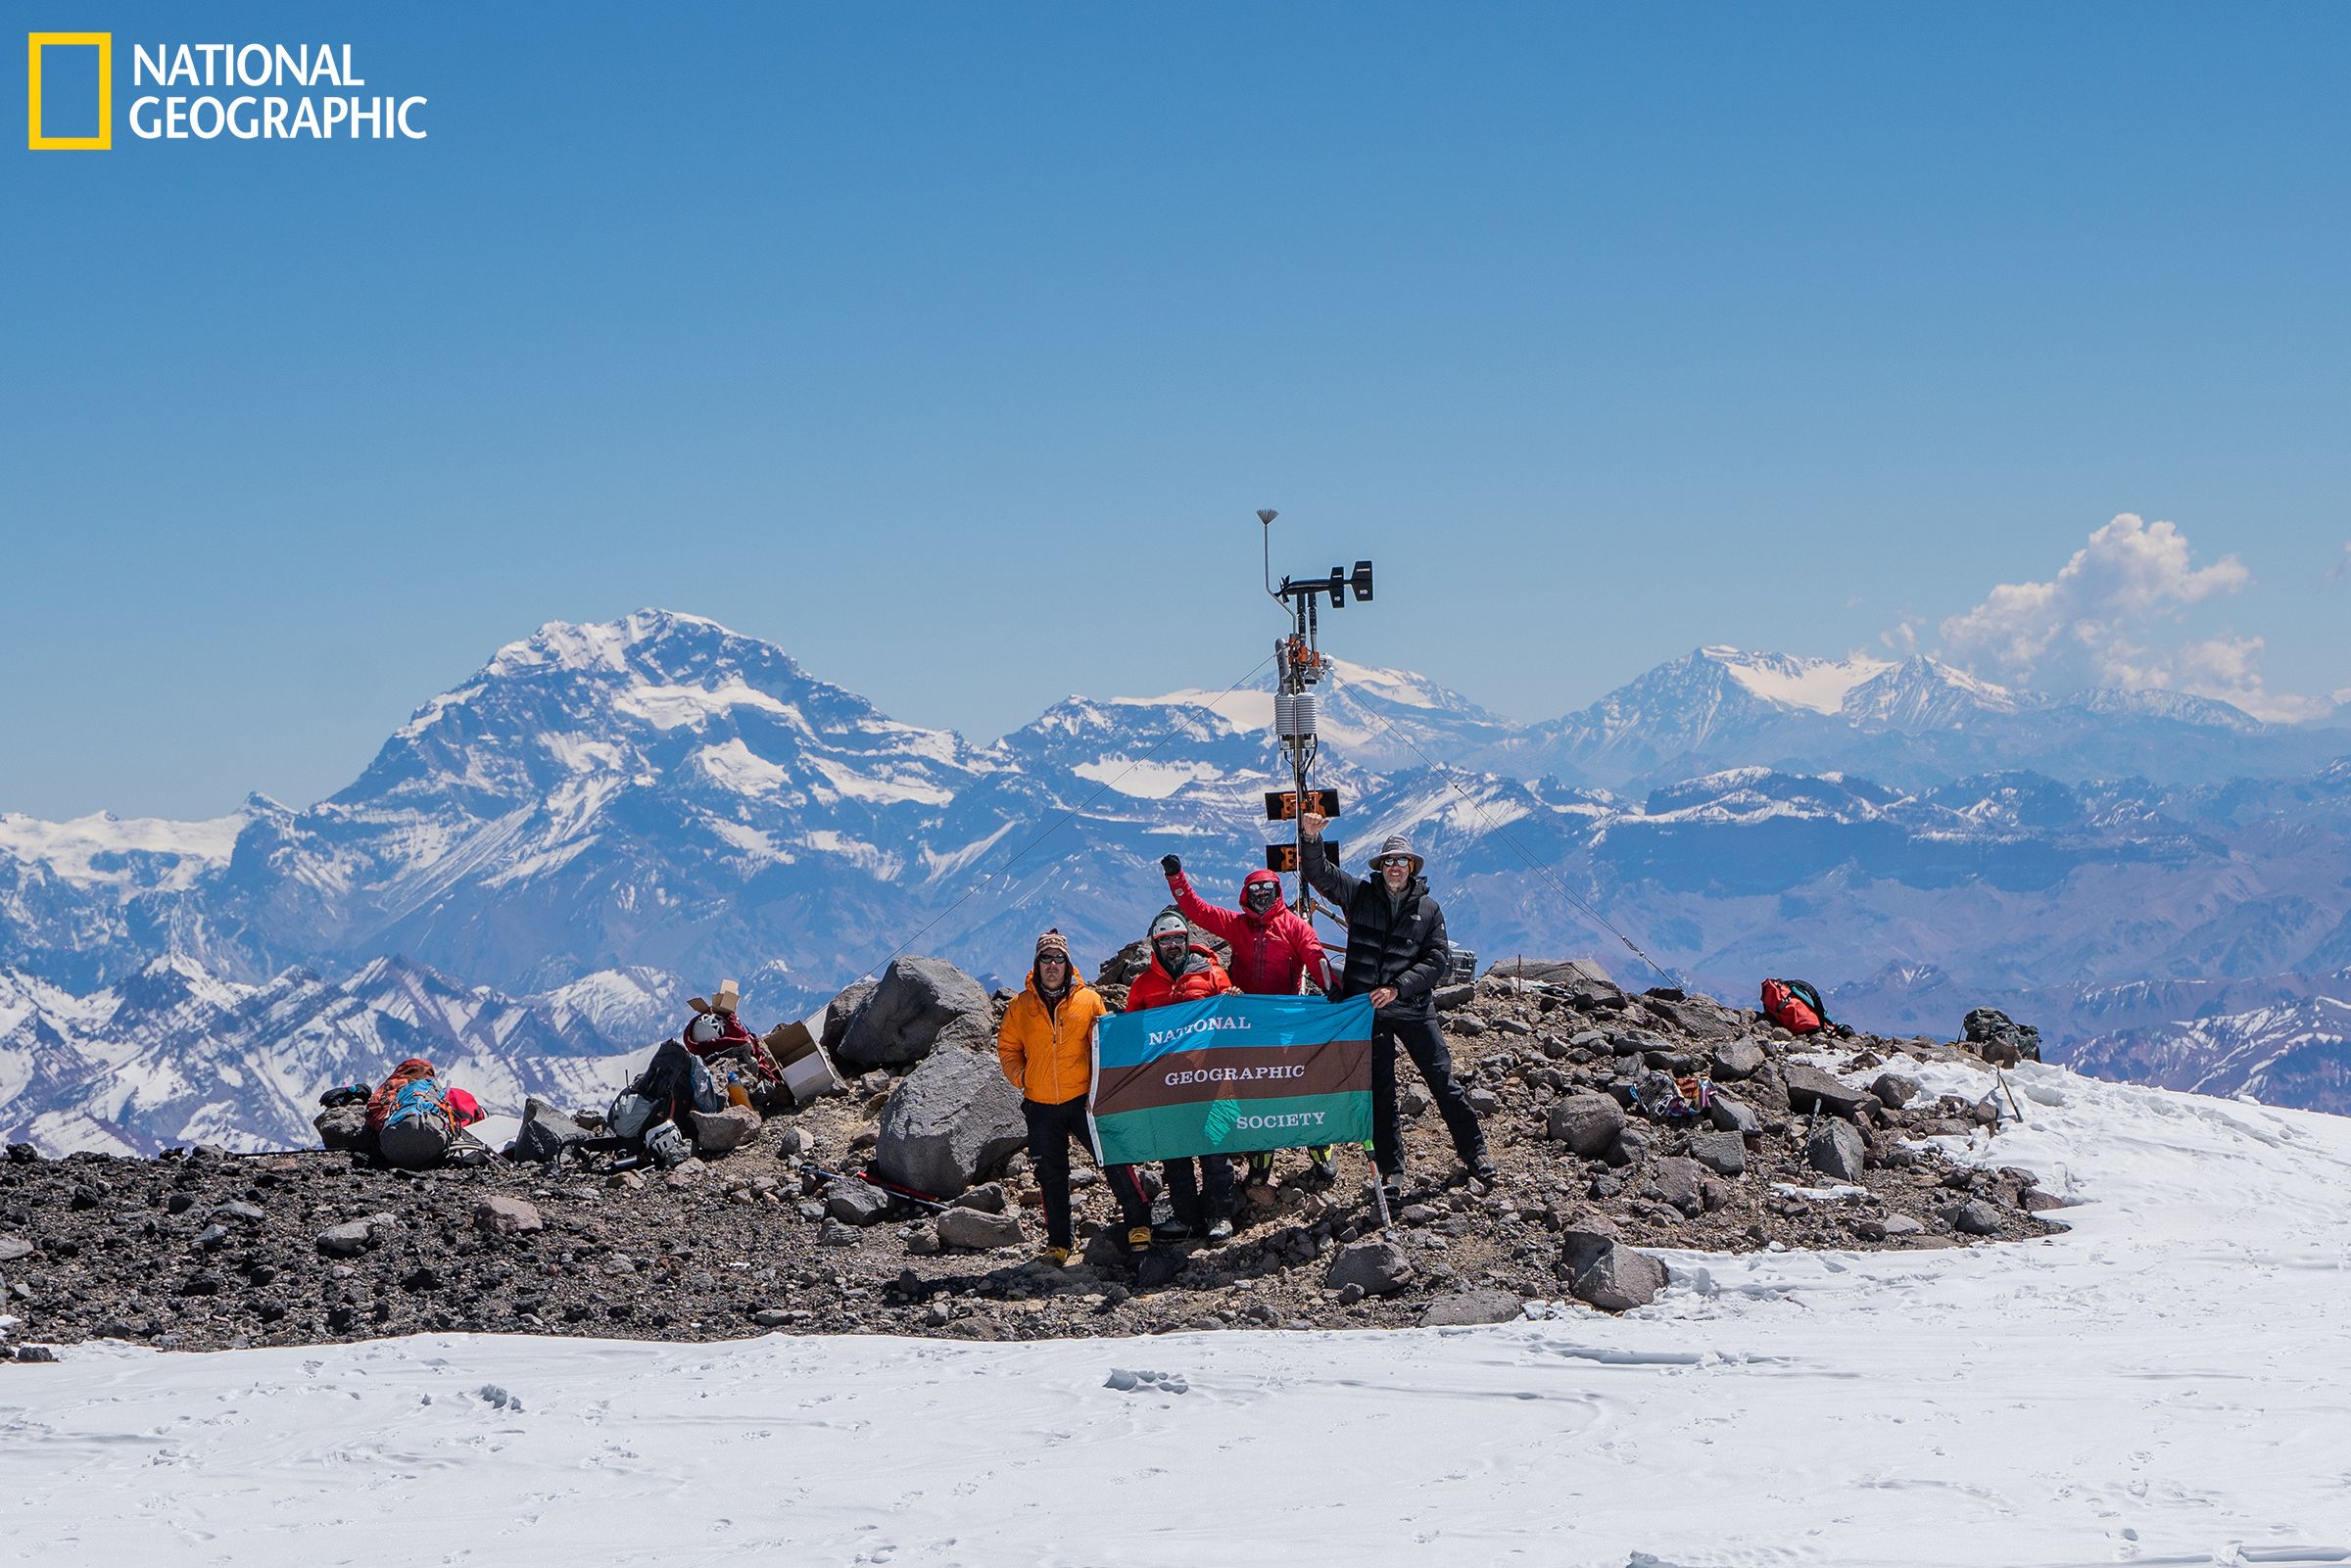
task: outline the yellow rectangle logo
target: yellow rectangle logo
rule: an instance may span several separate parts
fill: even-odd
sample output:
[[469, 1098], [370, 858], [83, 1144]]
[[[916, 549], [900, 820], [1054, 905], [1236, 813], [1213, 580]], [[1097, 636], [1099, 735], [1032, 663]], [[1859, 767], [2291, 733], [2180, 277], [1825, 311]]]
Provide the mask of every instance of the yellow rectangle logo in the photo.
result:
[[[111, 143], [112, 32], [34, 32], [28, 34], [28, 148], [32, 150], [110, 150]], [[43, 49], [50, 46], [94, 46], [97, 50], [98, 91], [98, 130], [93, 137], [45, 136], [43, 120]]]

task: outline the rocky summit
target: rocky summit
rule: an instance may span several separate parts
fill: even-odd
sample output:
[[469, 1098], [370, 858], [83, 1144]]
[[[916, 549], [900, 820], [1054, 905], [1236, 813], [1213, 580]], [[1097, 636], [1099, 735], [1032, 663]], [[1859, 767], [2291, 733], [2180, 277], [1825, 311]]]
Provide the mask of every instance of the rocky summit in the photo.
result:
[[[1024, 1152], [954, 1126], [924, 1081], [981, 1064], [951, 1024], [919, 1062], [874, 1068], [840, 1094], [768, 1117], [731, 1150], [669, 1169], [620, 1169], [568, 1144], [551, 1164], [506, 1160], [414, 1175], [344, 1151], [240, 1156], [202, 1146], [144, 1160], [83, 1153], [53, 1161], [21, 1144], [0, 1164], [0, 1338], [14, 1356], [105, 1337], [181, 1349], [298, 1344], [446, 1330], [718, 1340], [773, 1329], [1000, 1339], [1145, 1334], [1176, 1329], [1413, 1326], [1504, 1320], [1537, 1301], [1627, 1310], [1670, 1284], [1675, 1250], [1945, 1248], [2036, 1238], [2059, 1229], [2032, 1171], [1955, 1164], [1937, 1141], [1999, 1134], [2007, 1106], [1991, 1068], [1963, 1044], [1859, 1035], [1795, 1039], [1751, 1013], [1667, 989], [1630, 995], [1582, 963], [1497, 971], [1440, 993], [1445, 1026], [1502, 1174], [1492, 1186], [1466, 1178], [1408, 1066], [1402, 1094], [1411, 1183], [1383, 1232], [1361, 1160], [1343, 1151], [1337, 1182], [1317, 1188], [1300, 1154], [1279, 1156], [1275, 1184], [1249, 1190], [1230, 1243], [1166, 1242], [1138, 1267], [1119, 1255], [1114, 1209], [1093, 1170], [1077, 1172], [1081, 1254], [1065, 1267], [1042, 1260], [1039, 1199]], [[973, 1167], [937, 1161], [963, 1187], [939, 1210], [858, 1178], [890, 1126], [918, 1123]], [[1647, 1111], [1660, 1077], [1706, 1075], [1713, 1091], [1704, 1115], [1660, 1121]], [[1921, 1062], [1974, 1064], [1981, 1093], [1929, 1096], [1910, 1075]]]

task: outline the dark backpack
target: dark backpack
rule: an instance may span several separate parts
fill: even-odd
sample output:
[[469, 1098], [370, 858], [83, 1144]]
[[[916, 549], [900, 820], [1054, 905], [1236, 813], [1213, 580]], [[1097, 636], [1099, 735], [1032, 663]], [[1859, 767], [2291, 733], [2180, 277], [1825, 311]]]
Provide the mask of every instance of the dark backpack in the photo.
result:
[[659, 1117], [674, 1118], [693, 1111], [717, 1112], [729, 1103], [706, 1064], [676, 1040], [663, 1041], [648, 1066], [627, 1091], [652, 1103]]
[[387, 1164], [401, 1168], [423, 1169], [440, 1163], [457, 1134], [440, 1084], [433, 1078], [423, 1076], [402, 1086], [378, 1138], [378, 1155]]

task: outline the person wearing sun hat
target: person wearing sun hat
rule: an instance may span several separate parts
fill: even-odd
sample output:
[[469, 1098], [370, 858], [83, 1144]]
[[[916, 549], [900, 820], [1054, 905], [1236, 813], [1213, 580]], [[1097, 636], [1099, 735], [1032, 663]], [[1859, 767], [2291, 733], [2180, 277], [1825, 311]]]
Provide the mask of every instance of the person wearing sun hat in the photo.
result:
[[1373, 1005], [1372, 1092], [1374, 1161], [1391, 1200], [1401, 1196], [1404, 1164], [1397, 1105], [1395, 1050], [1401, 1045], [1422, 1075], [1467, 1173], [1488, 1183], [1497, 1178], [1478, 1120], [1452, 1069], [1449, 1051], [1437, 1023], [1432, 997], [1449, 965], [1451, 952], [1441, 910], [1422, 876], [1424, 862], [1403, 835], [1389, 836], [1370, 860], [1370, 880], [1345, 874], [1325, 853], [1321, 836], [1327, 819], [1310, 812], [1301, 817], [1302, 876], [1343, 912], [1349, 935], [1337, 998], [1367, 996]]

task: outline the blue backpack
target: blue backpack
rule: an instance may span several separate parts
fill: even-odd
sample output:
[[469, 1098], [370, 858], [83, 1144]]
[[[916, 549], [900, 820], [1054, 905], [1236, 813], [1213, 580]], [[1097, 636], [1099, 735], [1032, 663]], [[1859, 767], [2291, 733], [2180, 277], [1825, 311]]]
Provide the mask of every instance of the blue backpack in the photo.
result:
[[378, 1138], [378, 1153], [386, 1164], [412, 1169], [426, 1168], [440, 1161], [456, 1138], [456, 1127], [436, 1078], [426, 1077], [412, 1080], [401, 1087]]

